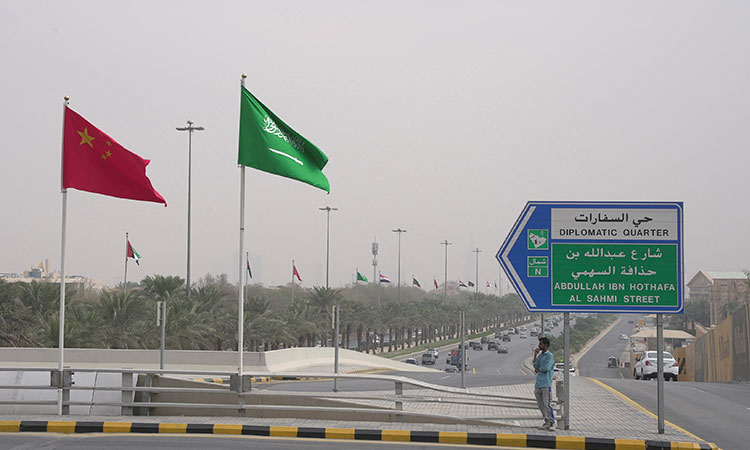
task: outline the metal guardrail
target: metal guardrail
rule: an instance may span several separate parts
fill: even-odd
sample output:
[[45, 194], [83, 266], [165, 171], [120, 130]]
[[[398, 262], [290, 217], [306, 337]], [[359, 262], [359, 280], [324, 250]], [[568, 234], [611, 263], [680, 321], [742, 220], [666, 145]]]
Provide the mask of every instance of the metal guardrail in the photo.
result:
[[[458, 418], [453, 415], [438, 414], [404, 410], [404, 403], [421, 404], [466, 405], [523, 410], [537, 410], [536, 400], [531, 398], [472, 391], [429, 383], [402, 376], [371, 374], [348, 374], [284, 372], [256, 372], [241, 375], [225, 371], [162, 370], [92, 368], [64, 368], [61, 374], [57, 368], [23, 367], [4, 368], [0, 372], [50, 372], [50, 383], [33, 385], [18, 384], [0, 385], [0, 390], [56, 390], [62, 394], [62, 415], [68, 415], [71, 406], [100, 406], [119, 407], [121, 416], [129, 416], [134, 414], [147, 415], [156, 408], [169, 408], [235, 410], [239, 416], [243, 416], [245, 411], [260, 410], [387, 414], [394, 422], [401, 422], [407, 416], [457, 421], [500, 421], [539, 420], [537, 415], [525, 414], [502, 416], [466, 416]], [[261, 391], [282, 398], [287, 396], [292, 404], [295, 399], [318, 399], [332, 401], [348, 401], [361, 402], [355, 408], [350, 405], [326, 406], [247, 404], [248, 397], [258, 395], [254, 390], [252, 380], [259, 377], [267, 377], [277, 379], [346, 379], [380, 381], [393, 383], [393, 394], [375, 393], [337, 392], [306, 393], [283, 391]], [[209, 394], [236, 394], [236, 403], [185, 402], [169, 402], [151, 401], [152, 396], [160, 393]], [[192, 381], [189, 376], [209, 376], [229, 377], [229, 384], [218, 384], [211, 387], [174, 387], [153, 385], [156, 378], [168, 376], [188, 382]], [[79, 385], [75, 382], [75, 373], [107, 373], [120, 374], [120, 386]], [[70, 392], [79, 391], [108, 391], [121, 392], [121, 401], [94, 402], [93, 394], [90, 401], [70, 401]], [[36, 405], [57, 406], [58, 400], [30, 400], [12, 399], [0, 401], [0, 405]], [[405, 385], [428, 390], [430, 394], [426, 395], [404, 392]], [[557, 398], [562, 400], [562, 384], [557, 384], [556, 389]], [[393, 403], [391, 407], [366, 402]], [[557, 409], [562, 412], [562, 402], [556, 401]], [[138, 376], [143, 377], [143, 386], [138, 385]]]

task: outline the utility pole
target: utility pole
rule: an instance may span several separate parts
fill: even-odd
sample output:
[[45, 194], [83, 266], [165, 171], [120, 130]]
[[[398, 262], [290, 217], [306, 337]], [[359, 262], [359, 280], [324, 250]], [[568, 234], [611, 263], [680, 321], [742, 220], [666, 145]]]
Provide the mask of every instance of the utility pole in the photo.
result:
[[194, 131], [203, 131], [204, 127], [195, 127], [192, 120], [187, 121], [188, 127], [177, 127], [176, 131], [187, 131], [189, 135], [188, 181], [188, 195], [187, 218], [187, 262], [186, 285], [188, 298], [190, 294], [191, 282], [190, 277], [191, 247], [191, 188], [192, 144], [192, 135]]
[[445, 246], [445, 264], [444, 285], [444, 289], [445, 297], [447, 300], [447, 271], [448, 249], [448, 245], [452, 245], [452, 243], [448, 242], [447, 239], [440, 243]]
[[400, 301], [401, 274], [401, 234], [406, 232], [407, 230], [399, 228], [391, 231], [398, 233], [398, 274], [397, 295], [397, 301], [401, 302]]

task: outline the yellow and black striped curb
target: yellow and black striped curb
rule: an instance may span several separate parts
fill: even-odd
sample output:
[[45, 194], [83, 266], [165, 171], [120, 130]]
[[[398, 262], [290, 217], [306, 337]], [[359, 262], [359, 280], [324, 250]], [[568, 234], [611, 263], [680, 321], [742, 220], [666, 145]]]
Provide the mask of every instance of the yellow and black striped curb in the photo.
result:
[[718, 449], [714, 444], [630, 439], [609, 439], [569, 436], [431, 431], [296, 427], [268, 426], [233, 424], [207, 424], [62, 421], [24, 421], [0, 421], [0, 432], [102, 433], [144, 433], [239, 435], [278, 437], [410, 442], [460, 444], [491, 446], [513, 446], [517, 447], [598, 450], [676, 450], [699, 449], [703, 450]]

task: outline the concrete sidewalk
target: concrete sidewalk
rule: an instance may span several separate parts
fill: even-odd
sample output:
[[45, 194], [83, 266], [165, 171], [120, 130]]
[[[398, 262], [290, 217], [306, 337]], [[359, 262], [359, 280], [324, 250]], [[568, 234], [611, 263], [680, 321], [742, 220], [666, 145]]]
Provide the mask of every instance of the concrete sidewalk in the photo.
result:
[[[535, 427], [542, 422], [540, 412], [533, 410], [522, 410], [482, 405], [461, 405], [446, 403], [404, 403], [404, 409], [445, 415], [495, 417], [527, 415], [529, 419], [498, 422], [498, 424], [485, 426], [419, 423], [397, 423], [319, 420], [315, 419], [287, 419], [220, 417], [70, 416], [43, 415], [0, 415], [0, 421], [60, 421], [103, 422], [181, 424], [212, 424], [245, 425], [272, 427], [297, 427], [307, 429], [408, 430], [415, 432], [437, 432], [484, 433], [510, 435], [548, 436], [559, 445], [561, 436], [584, 437], [589, 440], [606, 440], [619, 439], [644, 441], [666, 441], [704, 443], [691, 434], [668, 424], [664, 434], [658, 434], [656, 418], [626, 401], [620, 395], [592, 380], [582, 377], [571, 377], [572, 388], [570, 430], [540, 431]], [[470, 392], [480, 392], [522, 397], [532, 397], [532, 384], [470, 388]], [[369, 400], [358, 400], [361, 404], [392, 406], [392, 402]], [[385, 391], [372, 391], [375, 396]], [[524, 439], [522, 446], [532, 442]], [[562, 448], [584, 448], [574, 446]]]

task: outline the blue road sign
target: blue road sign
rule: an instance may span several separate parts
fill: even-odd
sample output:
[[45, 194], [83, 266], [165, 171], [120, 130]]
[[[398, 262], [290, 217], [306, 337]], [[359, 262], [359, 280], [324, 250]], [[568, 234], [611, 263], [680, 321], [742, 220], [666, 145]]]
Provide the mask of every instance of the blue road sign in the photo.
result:
[[684, 304], [683, 243], [683, 202], [528, 202], [496, 256], [508, 277], [530, 311], [586, 312], [683, 313]]

